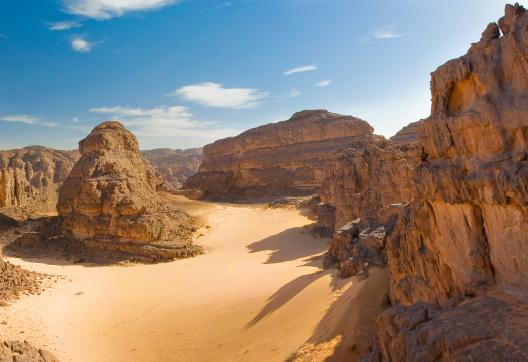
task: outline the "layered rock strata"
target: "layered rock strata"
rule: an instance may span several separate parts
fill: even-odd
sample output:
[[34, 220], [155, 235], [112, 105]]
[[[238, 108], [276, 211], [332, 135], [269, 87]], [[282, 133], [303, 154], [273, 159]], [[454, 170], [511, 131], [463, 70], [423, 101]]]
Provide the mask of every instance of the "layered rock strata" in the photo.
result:
[[350, 143], [371, 138], [373, 129], [368, 123], [353, 117], [339, 115], [322, 110], [297, 112], [287, 121], [270, 124], [252, 129], [243, 133], [238, 136], [217, 141], [204, 147], [204, 159], [197, 174], [186, 180], [185, 187], [204, 190], [206, 197], [219, 198], [229, 196], [275, 196], [313, 194], [319, 190], [325, 176], [325, 171], [334, 161], [338, 152], [349, 147]]
[[0, 212], [20, 219], [54, 213], [58, 197], [58, 189], [68, 175], [79, 155], [74, 151], [60, 151], [37, 146], [14, 150], [0, 151]]
[[350, 143], [348, 148], [341, 151], [333, 165], [326, 170], [326, 176], [320, 191], [319, 225], [327, 229], [329, 234], [333, 234], [333, 240], [324, 262], [325, 267], [337, 266], [344, 278], [366, 270], [371, 266], [383, 266], [385, 259], [385, 239], [393, 230], [398, 217], [403, 211], [405, 205], [413, 199], [411, 175], [417, 153], [414, 139], [408, 135], [406, 143], [402, 142], [398, 145], [380, 136], [374, 136], [359, 142]]
[[143, 151], [142, 152], [143, 157], [149, 161], [157, 170], [162, 177], [164, 181], [165, 186], [171, 191], [177, 190], [181, 189], [187, 178], [197, 173], [203, 158], [203, 152], [201, 148], [193, 148], [184, 150], [176, 149], [158, 149]]
[[192, 244], [192, 237], [196, 227], [194, 218], [163, 201], [158, 195], [157, 190], [163, 182], [152, 166], [142, 158], [136, 138], [120, 122], [108, 121], [94, 128], [90, 135], [79, 143], [81, 157], [60, 189], [57, 209], [60, 216], [62, 232], [68, 237], [81, 241], [87, 246], [107, 250], [112, 250], [170, 258], [195, 255], [202, 249]]
[[[506, 5], [506, 15], [496, 24], [490, 24], [483, 33], [481, 41], [472, 45], [467, 54], [440, 67], [432, 75], [432, 114], [420, 127], [420, 157], [412, 177], [415, 190], [414, 200], [399, 221], [387, 244], [388, 267], [391, 275], [390, 298], [397, 305], [383, 314], [378, 323], [378, 344], [369, 360], [468, 360], [491, 361], [498, 359], [525, 361], [528, 357], [527, 332], [528, 318], [528, 179], [528, 50], [528, 13], [521, 5]], [[453, 304], [453, 300], [463, 301]]]

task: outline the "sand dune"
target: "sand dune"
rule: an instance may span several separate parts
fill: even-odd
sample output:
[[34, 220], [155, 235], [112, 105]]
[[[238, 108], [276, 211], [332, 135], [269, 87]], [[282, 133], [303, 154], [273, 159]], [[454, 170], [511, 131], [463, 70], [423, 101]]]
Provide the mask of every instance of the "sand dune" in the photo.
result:
[[66, 278], [40, 295], [26, 297], [9, 307], [2, 309], [0, 338], [24, 338], [55, 353], [61, 360], [90, 361], [283, 361], [308, 341], [298, 358], [308, 360], [321, 360], [338, 352], [352, 358], [355, 352], [348, 347], [356, 340], [364, 344], [358, 336], [357, 324], [374, 316], [380, 308], [386, 282], [385, 272], [377, 269], [367, 281], [338, 280], [331, 271], [321, 271], [321, 254], [327, 249], [327, 240], [314, 237], [304, 227], [312, 222], [295, 210], [271, 209], [259, 206], [218, 205], [186, 201], [182, 206], [201, 214], [207, 219], [211, 227], [198, 241], [208, 249], [207, 254], [195, 258], [154, 265], [113, 266], [61, 265], [49, 261], [31, 262], [13, 258], [8, 260], [31, 270], [62, 275]]

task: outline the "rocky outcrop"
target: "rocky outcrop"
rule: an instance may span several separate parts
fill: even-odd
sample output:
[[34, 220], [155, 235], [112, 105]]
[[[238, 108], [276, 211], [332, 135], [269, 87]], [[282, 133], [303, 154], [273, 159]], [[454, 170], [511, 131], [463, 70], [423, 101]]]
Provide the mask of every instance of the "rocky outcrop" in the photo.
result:
[[506, 15], [500, 22], [505, 33], [499, 38], [486, 39], [473, 45], [467, 55], [446, 63], [433, 73], [431, 83], [433, 104], [431, 117], [421, 125], [421, 156], [413, 177], [416, 193], [416, 200], [399, 226], [398, 235], [390, 245], [389, 252], [392, 280], [391, 291], [393, 298], [408, 304], [420, 301], [440, 302], [456, 294], [476, 293], [490, 287], [514, 294], [528, 302], [528, 258], [526, 233], [528, 227], [528, 101], [525, 96], [528, 86], [528, 41], [528, 15], [522, 7], [508, 5]]
[[81, 241], [89, 247], [156, 256], [165, 259], [194, 255], [200, 252], [200, 248], [192, 244], [192, 236], [196, 228], [194, 219], [184, 212], [173, 207], [158, 196], [157, 189], [163, 182], [152, 166], [141, 157], [137, 140], [121, 123], [110, 120], [94, 128], [90, 135], [79, 143], [81, 157], [60, 189], [57, 207], [61, 220], [62, 232], [68, 237]]
[[[344, 278], [367, 270], [372, 266], [383, 266], [385, 262], [385, 239], [393, 230], [398, 216], [403, 212], [405, 204], [412, 200], [411, 174], [417, 152], [417, 146], [402, 142], [398, 145], [380, 136], [372, 136], [357, 142], [351, 142], [347, 148], [342, 150], [334, 163], [326, 171], [320, 194], [322, 204], [319, 209], [319, 225], [328, 229], [330, 234], [335, 230], [330, 248], [325, 257], [325, 267], [337, 266]], [[406, 137], [411, 142], [415, 142], [411, 137]]]
[[34, 348], [28, 341], [0, 341], [0, 361], [5, 362], [58, 362], [57, 358], [49, 352], [43, 349]]
[[[420, 156], [412, 177], [415, 193], [413, 202], [405, 210], [387, 244], [388, 267], [391, 275], [390, 298], [396, 305], [380, 317], [377, 353], [372, 360], [473, 360], [490, 361], [500, 359], [519, 361], [527, 359], [528, 286], [528, 120], [528, 14], [523, 6], [506, 5], [506, 14], [498, 23], [487, 26], [480, 42], [473, 44], [467, 54], [440, 67], [432, 75], [432, 114], [420, 127]], [[454, 305], [450, 301], [465, 298], [464, 302]]]
[[252, 129], [237, 136], [218, 141], [204, 147], [204, 159], [197, 174], [186, 180], [185, 187], [204, 190], [207, 198], [221, 198], [227, 196], [270, 196], [312, 194], [319, 190], [325, 176], [325, 170], [333, 163], [340, 150], [348, 148], [352, 142], [371, 138], [373, 129], [368, 123], [353, 117], [339, 115], [322, 110], [297, 112], [287, 121], [270, 124]]
[[41, 289], [40, 279], [44, 278], [43, 275], [25, 270], [4, 260], [0, 257], [0, 307], [7, 305], [12, 300], [16, 299], [24, 294], [37, 294]]
[[32, 146], [21, 149], [4, 151], [0, 151], [0, 212], [19, 219], [44, 215], [54, 213], [57, 201], [58, 189], [65, 180], [78, 157], [78, 153], [74, 151], [60, 151], [37, 146]]
[[454, 299], [442, 308], [435, 304], [419, 303], [408, 307], [396, 306], [382, 314], [377, 323], [379, 345], [362, 361], [528, 361], [528, 305], [504, 294], [497, 294], [466, 299]]
[[389, 138], [391, 142], [396, 145], [402, 145], [417, 144], [419, 141], [419, 129], [423, 122], [423, 120], [419, 120], [421, 121], [413, 122], [404, 127], [393, 136]]
[[201, 148], [194, 148], [185, 150], [175, 149], [157, 149], [145, 151], [142, 151], [142, 155], [146, 159], [155, 167], [162, 177], [166, 187], [170, 190], [176, 190], [180, 189], [189, 177], [197, 173], [203, 158], [203, 152]]

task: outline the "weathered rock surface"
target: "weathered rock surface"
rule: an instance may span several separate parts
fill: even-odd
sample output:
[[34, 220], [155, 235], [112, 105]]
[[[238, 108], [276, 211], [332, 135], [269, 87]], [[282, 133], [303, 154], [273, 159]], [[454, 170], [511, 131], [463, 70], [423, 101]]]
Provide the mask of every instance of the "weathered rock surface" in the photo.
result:
[[[528, 359], [528, 237], [528, 97], [528, 14], [523, 6], [506, 5], [506, 15], [496, 23], [487, 27], [480, 42], [473, 44], [467, 54], [440, 67], [432, 75], [432, 114], [420, 127], [420, 156], [412, 176], [414, 200], [407, 208], [387, 242], [388, 267], [391, 275], [390, 299], [398, 304], [379, 317], [377, 344], [370, 360], [471, 360], [488, 361], [499, 360], [524, 361]], [[452, 301], [470, 297], [458, 305]], [[499, 38], [498, 26], [504, 34]]]
[[36, 348], [26, 341], [0, 341], [0, 361], [5, 362], [58, 362], [58, 359], [54, 357], [51, 353], [45, 350]]
[[[325, 267], [337, 266], [344, 278], [362, 271], [367, 271], [370, 266], [382, 266], [386, 259], [384, 255], [385, 237], [393, 231], [398, 216], [403, 212], [406, 203], [413, 199], [411, 176], [417, 153], [417, 143], [412, 135], [403, 137], [398, 145], [380, 136], [373, 136], [349, 144], [348, 148], [342, 150], [333, 165], [327, 168], [325, 179], [319, 192], [322, 205], [319, 209], [319, 225], [332, 231], [336, 230], [329, 250], [325, 257]], [[380, 238], [378, 246], [368, 245], [365, 241]], [[353, 229], [348, 227], [354, 223]]]
[[375, 348], [363, 361], [501, 361], [528, 361], [528, 305], [520, 302], [508, 295], [498, 294], [467, 299], [450, 301], [450, 305], [440, 308], [435, 304], [420, 303], [407, 307], [393, 307], [381, 315], [377, 322], [379, 344]]
[[60, 151], [37, 146], [14, 150], [0, 151], [0, 212], [19, 219], [54, 213], [57, 201], [58, 189], [68, 175], [78, 157], [78, 153], [74, 151]]
[[371, 138], [373, 129], [368, 123], [353, 117], [339, 115], [322, 110], [297, 112], [289, 120], [255, 128], [243, 133], [238, 136], [217, 141], [204, 147], [204, 158], [198, 173], [187, 180], [185, 186], [189, 188], [196, 188], [205, 191], [206, 197], [217, 198], [228, 196], [275, 196], [312, 194], [318, 191], [325, 176], [325, 171], [335, 159], [338, 152], [343, 149], [348, 148], [351, 142]]
[[528, 100], [525, 95], [528, 90], [528, 13], [520, 6], [508, 5], [506, 15], [500, 22], [505, 33], [501, 38], [482, 41], [472, 45], [467, 55], [446, 63], [433, 73], [431, 83], [433, 103], [432, 114], [421, 126], [421, 157], [413, 176], [417, 199], [399, 225], [399, 234], [389, 246], [389, 258], [392, 277], [391, 292], [393, 298], [407, 304], [420, 301], [440, 302], [456, 294], [475, 293], [488, 287], [494, 287], [528, 301], [528, 209]]
[[79, 143], [81, 157], [60, 189], [57, 209], [61, 218], [62, 232], [68, 237], [82, 241], [86, 246], [108, 250], [123, 251], [138, 254], [156, 255], [164, 259], [194, 255], [200, 252], [200, 248], [192, 244], [192, 236], [196, 228], [194, 219], [184, 212], [173, 207], [158, 196], [157, 189], [162, 183], [161, 179], [150, 164], [141, 157], [137, 140], [120, 122], [108, 121], [94, 128], [90, 135]]
[[3, 260], [0, 255], [0, 307], [7, 305], [12, 300], [16, 299], [24, 294], [33, 294], [38, 293], [41, 289], [41, 284], [39, 280], [44, 276], [37, 273], [27, 271], [17, 266]]
[[177, 190], [181, 188], [186, 180], [191, 176], [197, 173], [203, 158], [203, 152], [201, 148], [194, 148], [185, 150], [175, 149], [158, 149], [143, 151], [142, 152], [143, 157], [149, 161], [157, 170], [162, 177], [166, 186], [170, 190]]

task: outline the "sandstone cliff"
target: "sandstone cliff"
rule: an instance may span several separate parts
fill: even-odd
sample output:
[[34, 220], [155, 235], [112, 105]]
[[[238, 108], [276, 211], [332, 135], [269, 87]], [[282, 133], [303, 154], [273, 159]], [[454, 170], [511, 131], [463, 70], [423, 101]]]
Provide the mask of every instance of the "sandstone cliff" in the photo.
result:
[[322, 110], [297, 112], [289, 120], [255, 128], [234, 137], [218, 141], [204, 147], [204, 159], [197, 174], [189, 178], [184, 185], [189, 188], [196, 188], [205, 191], [207, 197], [216, 198], [227, 196], [268, 196], [310, 194], [318, 191], [324, 179], [325, 171], [334, 161], [338, 152], [346, 148], [352, 142], [372, 137], [372, 128], [365, 122], [353, 117], [339, 115]]
[[414, 131], [403, 137], [397, 144], [380, 136], [372, 136], [356, 142], [350, 142], [347, 148], [341, 151], [333, 164], [329, 165], [325, 171], [325, 178], [320, 191], [319, 226], [333, 234], [333, 240], [325, 257], [325, 267], [335, 266], [340, 269], [342, 276], [346, 277], [366, 270], [373, 265], [384, 266], [386, 261], [384, 249], [386, 238], [394, 229], [397, 218], [403, 212], [405, 204], [413, 200], [411, 176], [418, 152], [417, 137], [413, 136]]
[[142, 151], [142, 155], [146, 159], [155, 167], [162, 177], [166, 187], [170, 190], [177, 190], [181, 188], [186, 180], [191, 176], [197, 173], [203, 158], [203, 152], [201, 148], [194, 148], [185, 150], [175, 149], [157, 149], [145, 151]]
[[487, 27], [480, 42], [473, 44], [467, 54], [440, 67], [432, 75], [432, 114], [420, 127], [420, 157], [412, 176], [415, 191], [414, 200], [399, 221], [387, 244], [388, 264], [391, 275], [390, 298], [397, 305], [385, 313], [378, 322], [378, 345], [370, 356], [370, 360], [469, 360], [490, 361], [500, 359], [520, 361], [528, 358], [526, 327], [528, 323], [528, 197], [528, 60], [528, 13], [523, 7], [507, 5], [505, 17]]
[[0, 212], [18, 218], [36, 217], [40, 215], [54, 213], [57, 201], [58, 189], [69, 173], [79, 155], [74, 151], [60, 151], [36, 146], [14, 150], [0, 151]]
[[110, 121], [97, 126], [90, 135], [79, 143], [81, 157], [60, 189], [57, 207], [60, 216], [62, 232], [67, 236], [81, 241], [89, 247], [157, 256], [161, 258], [170, 258], [194, 255], [201, 249], [192, 245], [192, 236], [195, 229], [193, 218], [163, 201], [157, 194], [157, 188], [162, 184], [162, 180], [151, 165], [141, 157], [137, 140], [120, 122]]

